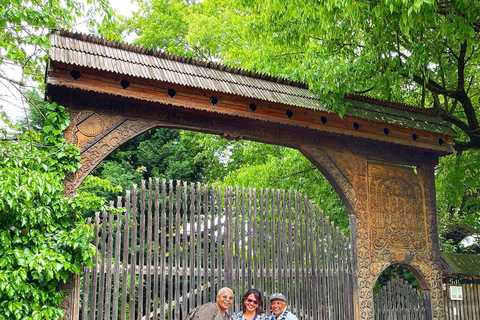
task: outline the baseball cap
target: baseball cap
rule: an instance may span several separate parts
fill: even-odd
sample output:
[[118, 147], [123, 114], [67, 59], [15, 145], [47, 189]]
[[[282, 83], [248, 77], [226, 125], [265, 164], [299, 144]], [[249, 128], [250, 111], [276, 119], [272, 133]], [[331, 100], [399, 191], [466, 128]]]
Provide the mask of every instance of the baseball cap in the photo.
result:
[[286, 296], [281, 293], [275, 293], [271, 295], [269, 300], [270, 302], [277, 299], [277, 300], [281, 300], [285, 302], [287, 302]]

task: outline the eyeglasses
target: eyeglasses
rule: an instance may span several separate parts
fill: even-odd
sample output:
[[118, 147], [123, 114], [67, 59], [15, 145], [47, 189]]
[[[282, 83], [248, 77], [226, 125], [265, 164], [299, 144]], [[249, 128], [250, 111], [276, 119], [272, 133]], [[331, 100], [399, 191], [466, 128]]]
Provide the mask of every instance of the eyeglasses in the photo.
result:
[[227, 299], [233, 301], [234, 297], [232, 296], [222, 295], [224, 296], [219, 296], [223, 299], [226, 300]]
[[252, 303], [256, 305], [259, 303], [258, 301], [250, 299], [246, 299], [246, 300], [248, 303]]

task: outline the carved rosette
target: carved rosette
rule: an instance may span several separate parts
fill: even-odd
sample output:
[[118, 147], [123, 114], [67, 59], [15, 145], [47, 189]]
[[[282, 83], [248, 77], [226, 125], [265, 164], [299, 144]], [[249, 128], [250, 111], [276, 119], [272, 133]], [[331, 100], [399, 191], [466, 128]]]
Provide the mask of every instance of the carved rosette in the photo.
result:
[[[79, 136], [83, 137], [85, 136], [77, 131], [76, 135], [78, 141], [84, 141], [84, 146], [81, 152], [82, 167], [73, 174], [67, 177], [66, 182], [67, 191], [74, 193], [80, 184], [91, 171], [109, 154], [121, 145], [136, 136], [156, 126], [155, 121], [135, 120], [124, 120], [114, 128], [115, 129], [102, 136], [98, 137], [92, 136], [90, 140], [78, 139]], [[107, 131], [105, 129], [100, 131], [102, 132]], [[87, 149], [86, 145], [90, 146]]]

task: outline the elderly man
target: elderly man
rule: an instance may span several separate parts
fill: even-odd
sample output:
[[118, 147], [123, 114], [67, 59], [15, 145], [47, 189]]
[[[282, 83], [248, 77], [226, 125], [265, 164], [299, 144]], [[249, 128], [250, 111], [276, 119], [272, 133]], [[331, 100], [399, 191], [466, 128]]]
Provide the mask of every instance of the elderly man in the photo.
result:
[[271, 295], [270, 300], [270, 308], [272, 312], [272, 313], [269, 319], [272, 320], [298, 320], [298, 319], [294, 314], [287, 310], [287, 300], [285, 296], [281, 293], [276, 293]]
[[232, 306], [233, 300], [233, 292], [229, 287], [224, 287], [219, 290], [215, 302], [210, 302], [200, 306], [193, 310], [185, 319], [192, 320], [226, 320], [230, 319], [230, 315], [226, 311]]

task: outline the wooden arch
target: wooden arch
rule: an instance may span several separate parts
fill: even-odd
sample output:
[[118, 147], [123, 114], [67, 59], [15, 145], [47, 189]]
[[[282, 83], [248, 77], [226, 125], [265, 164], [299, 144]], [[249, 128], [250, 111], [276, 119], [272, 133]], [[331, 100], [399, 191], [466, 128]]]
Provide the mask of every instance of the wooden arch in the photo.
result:
[[[51, 35], [50, 59], [46, 77], [48, 99], [68, 107], [72, 123], [65, 133], [69, 143], [77, 145], [81, 149], [82, 167], [66, 181], [67, 193], [73, 194], [81, 182], [106, 156], [128, 140], [155, 127], [169, 127], [217, 134], [228, 139], [245, 139], [290, 147], [300, 150], [330, 181], [343, 200], [350, 214], [351, 241], [354, 247], [355, 283], [355, 319], [373, 319], [373, 287], [379, 274], [391, 264], [405, 264], [415, 268], [417, 276], [421, 277], [432, 301], [427, 307], [430, 319], [444, 319], [442, 292], [442, 276], [436, 214], [434, 171], [439, 156], [452, 153], [454, 133], [439, 117], [424, 110], [358, 96], [346, 97], [349, 107], [343, 118], [323, 108], [317, 98], [302, 84], [214, 64], [196, 61], [94, 37], [63, 32]], [[67, 308], [75, 309], [75, 296], [66, 302]], [[72, 310], [70, 318], [76, 317]]]

